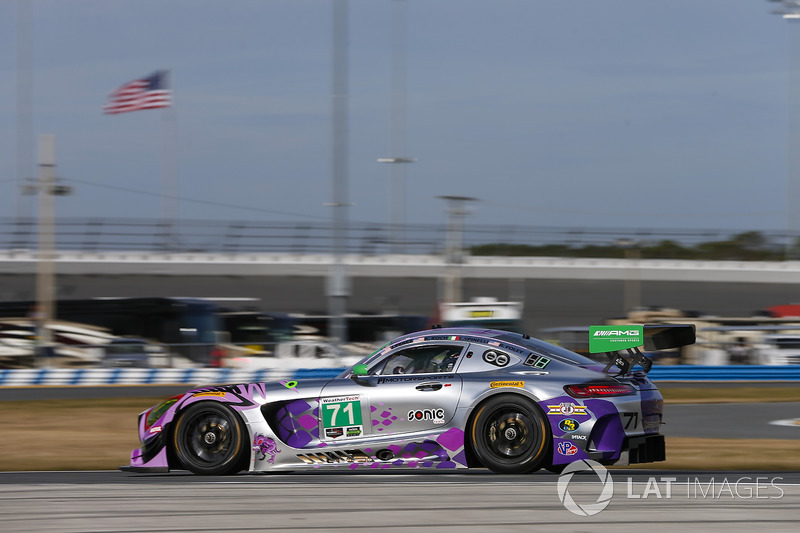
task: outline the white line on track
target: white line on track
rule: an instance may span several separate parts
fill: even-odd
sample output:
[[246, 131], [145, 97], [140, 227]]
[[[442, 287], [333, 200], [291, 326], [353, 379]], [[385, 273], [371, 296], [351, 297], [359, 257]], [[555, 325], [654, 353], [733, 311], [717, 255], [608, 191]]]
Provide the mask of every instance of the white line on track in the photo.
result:
[[794, 419], [790, 419], [770, 421], [769, 424], [774, 425], [783, 426], [796, 427], [800, 428], [800, 418], [796, 418]]

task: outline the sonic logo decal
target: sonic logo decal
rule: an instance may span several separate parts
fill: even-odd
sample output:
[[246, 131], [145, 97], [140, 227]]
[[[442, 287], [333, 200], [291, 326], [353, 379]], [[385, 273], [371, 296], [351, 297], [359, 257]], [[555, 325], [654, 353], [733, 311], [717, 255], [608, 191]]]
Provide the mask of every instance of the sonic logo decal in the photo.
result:
[[442, 424], [446, 421], [444, 419], [445, 413], [444, 409], [438, 408], [440, 409], [432, 409], [412, 410], [408, 411], [407, 418], [408, 421], [433, 421], [434, 424]]

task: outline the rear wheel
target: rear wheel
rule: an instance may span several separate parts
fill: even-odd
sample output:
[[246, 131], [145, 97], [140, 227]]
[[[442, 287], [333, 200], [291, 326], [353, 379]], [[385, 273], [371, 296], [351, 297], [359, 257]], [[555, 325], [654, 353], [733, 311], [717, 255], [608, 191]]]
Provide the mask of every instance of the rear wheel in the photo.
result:
[[549, 437], [547, 422], [540, 409], [531, 401], [519, 396], [509, 395], [499, 395], [491, 398], [478, 407], [471, 424], [471, 443], [476, 457], [484, 466], [497, 473], [527, 473], [538, 469], [545, 459]]
[[233, 474], [241, 469], [244, 456], [244, 432], [240, 419], [230, 408], [223, 404], [208, 402], [201, 402], [191, 406], [181, 413], [175, 425], [173, 436], [176, 456], [185, 468], [196, 474], [207, 475], [216, 475]]

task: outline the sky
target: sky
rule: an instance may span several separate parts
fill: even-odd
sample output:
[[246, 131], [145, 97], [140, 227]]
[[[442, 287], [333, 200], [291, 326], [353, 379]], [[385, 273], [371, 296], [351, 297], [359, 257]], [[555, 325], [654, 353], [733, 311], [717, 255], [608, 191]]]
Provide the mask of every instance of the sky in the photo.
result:
[[[776, 6], [763, 0], [491, 0], [406, 0], [407, 41], [401, 52], [392, 43], [393, 0], [350, 0], [348, 4], [348, 219], [359, 222], [387, 223], [391, 215], [390, 168], [376, 159], [402, 156], [416, 159], [405, 167], [405, 220], [410, 223], [445, 224], [444, 194], [473, 197], [466, 225], [751, 230], [785, 230], [790, 223], [791, 169], [790, 133], [800, 114], [788, 105], [800, 82], [792, 79], [792, 62], [800, 64], [800, 27], [769, 12]], [[0, 7], [0, 218], [34, 214], [32, 197], [19, 198], [20, 178], [36, 176], [35, 148], [39, 134], [55, 135], [57, 174], [75, 193], [57, 200], [57, 217], [158, 218], [164, 214], [163, 194], [176, 189], [175, 215], [180, 219], [303, 222], [330, 220], [332, 195], [332, 1], [319, 0], [5, 0]], [[160, 69], [170, 70], [174, 107], [106, 116], [101, 112], [111, 90]], [[403, 130], [391, 107], [399, 95], [405, 98], [405, 154], [392, 154], [392, 136]], [[405, 59], [405, 89], [392, 84], [392, 59]], [[19, 61], [18, 43], [32, 42], [30, 63]], [[30, 11], [30, 42], [18, 22]], [[32, 92], [19, 93], [27, 71]]]

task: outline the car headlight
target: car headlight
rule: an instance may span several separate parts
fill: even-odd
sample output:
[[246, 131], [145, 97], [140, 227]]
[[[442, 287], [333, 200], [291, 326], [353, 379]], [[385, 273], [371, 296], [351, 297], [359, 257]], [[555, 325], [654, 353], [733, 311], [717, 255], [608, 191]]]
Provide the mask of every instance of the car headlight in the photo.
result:
[[175, 396], [157, 405], [148, 412], [145, 424], [145, 429], [148, 429], [160, 419], [169, 408], [179, 400], [183, 396]]

